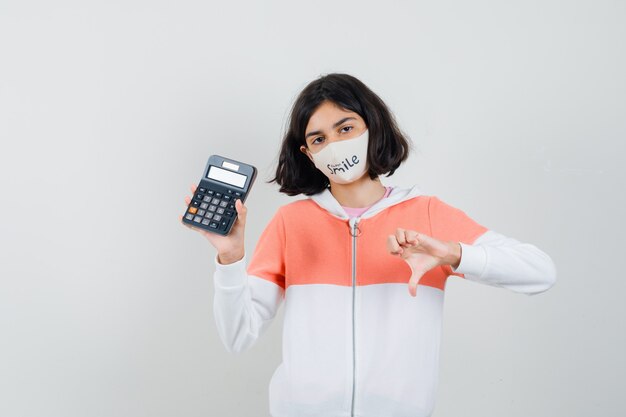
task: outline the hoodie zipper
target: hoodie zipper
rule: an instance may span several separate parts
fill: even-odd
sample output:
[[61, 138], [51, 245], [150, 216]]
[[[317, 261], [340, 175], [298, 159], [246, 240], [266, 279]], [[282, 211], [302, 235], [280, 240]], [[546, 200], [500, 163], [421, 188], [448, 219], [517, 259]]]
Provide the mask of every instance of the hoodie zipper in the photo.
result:
[[351, 417], [354, 417], [355, 394], [356, 378], [356, 352], [355, 341], [356, 337], [355, 330], [355, 313], [356, 291], [356, 239], [360, 234], [360, 229], [357, 228], [361, 216], [354, 218], [354, 222], [350, 229], [350, 231], [352, 238], [352, 355], [353, 362], [352, 373], [352, 387], [351, 410]]

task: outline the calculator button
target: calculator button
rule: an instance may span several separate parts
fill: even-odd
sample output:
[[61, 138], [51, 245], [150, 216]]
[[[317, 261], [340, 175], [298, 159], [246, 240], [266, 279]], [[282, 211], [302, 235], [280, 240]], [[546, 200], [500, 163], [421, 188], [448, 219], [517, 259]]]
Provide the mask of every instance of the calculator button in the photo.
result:
[[226, 230], [226, 229], [229, 224], [229, 220], [225, 219], [227, 220], [222, 220], [221, 224], [220, 225], [220, 229], [222, 230]]
[[188, 214], [184, 217], [188, 220], [193, 220], [194, 216], [193, 214]]
[[208, 209], [209, 211], [214, 212], [216, 211], [217, 207], [218, 206], [212, 205], [210, 205]]
[[194, 214], [196, 213], [198, 209], [195, 207], [190, 207], [188, 210], [189, 213]]
[[200, 204], [200, 208], [203, 209], [207, 209], [208, 207], [208, 203], [204, 203], [204, 202]]
[[228, 206], [228, 202], [226, 201], [221, 201], [219, 204], [220, 207], [226, 207]]
[[211, 201], [211, 203], [215, 205], [219, 204], [220, 200], [219, 198], [213, 198]]
[[203, 195], [198, 193], [199, 194], [196, 194], [195, 198], [199, 200], [201, 200], [203, 197]]
[[232, 200], [231, 199], [231, 196], [229, 195], [224, 195], [223, 198], [223, 200], [228, 201]]
[[218, 198], [222, 197], [222, 193], [216, 192], [215, 195], [215, 197], [219, 197]]
[[209, 224], [209, 227], [217, 229], [219, 224], [217, 222], [213, 221]]
[[206, 188], [199, 188], [200, 193], [206, 193]]
[[226, 211], [225, 214], [226, 216], [231, 217], [232, 217], [234, 213], [231, 211]]
[[231, 203], [231, 204], [228, 205], [228, 208], [232, 210], [235, 210], [235, 205]]
[[221, 221], [222, 217], [221, 215], [217, 214], [213, 217], [214, 222], [215, 221]]
[[205, 218], [209, 219], [213, 219], [212, 218], [214, 214], [215, 213], [209, 212], [208, 212], [205, 214]]
[[235, 196], [237, 197], [241, 197], [242, 194], [239, 192], [235, 192]]
[[200, 216], [195, 216], [193, 220], [195, 222], [199, 223], [202, 219], [202, 217]]
[[224, 214], [224, 210], [225, 212], [224, 208], [218, 208], [217, 211], [218, 214]]
[[233, 191], [230, 189], [228, 189], [227, 192], [229, 194], [233, 194]]
[[199, 206], [200, 202], [199, 202], [195, 200], [193, 200], [192, 203], [193, 206], [195, 207]]
[[207, 193], [209, 196], [213, 196], [214, 194], [214, 190], [208, 190]]
[[202, 200], [202, 201], [207, 202], [211, 202], [211, 198], [209, 196], [205, 196]]
[[201, 223], [204, 225], [209, 225], [210, 221], [211, 220], [204, 218], [206, 219], [203, 219]]
[[200, 216], [204, 216], [206, 211], [204, 210], [198, 210], [197, 213]]

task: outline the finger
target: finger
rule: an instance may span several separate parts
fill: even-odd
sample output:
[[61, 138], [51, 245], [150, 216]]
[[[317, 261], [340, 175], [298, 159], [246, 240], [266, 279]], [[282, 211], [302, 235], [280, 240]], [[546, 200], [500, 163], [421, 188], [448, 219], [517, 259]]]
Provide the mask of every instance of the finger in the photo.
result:
[[418, 233], [417, 236], [418, 243], [423, 249], [427, 250], [432, 244], [432, 240], [430, 236], [426, 234], [422, 234]]
[[193, 194], [195, 195], [195, 192], [197, 188], [197, 185], [193, 184], [191, 184], [190, 188]]
[[387, 245], [388, 251], [392, 254], [397, 255], [395, 254], [400, 254], [404, 251], [403, 250], [398, 243], [396, 236], [392, 235], [389, 235], [387, 239]]
[[192, 199], [188, 196], [186, 196], [184, 200], [186, 205], [188, 206], [190, 204], [191, 200]]
[[418, 236], [418, 232], [411, 230], [405, 230], [405, 241], [409, 244], [415, 246], [419, 244]]
[[240, 199], [235, 200], [235, 207], [237, 211], [238, 216], [238, 220], [236, 221], [240, 222], [242, 227], [245, 226], [247, 214], [247, 207], [242, 203]]
[[409, 291], [410, 295], [414, 297], [416, 296], [416, 292], [417, 286], [419, 281], [422, 276], [422, 274], [414, 271], [412, 275], [411, 276], [409, 283]]
[[397, 241], [399, 245], [403, 245], [406, 243], [405, 238], [405, 233], [404, 229], [400, 228], [397, 228], [395, 234]]

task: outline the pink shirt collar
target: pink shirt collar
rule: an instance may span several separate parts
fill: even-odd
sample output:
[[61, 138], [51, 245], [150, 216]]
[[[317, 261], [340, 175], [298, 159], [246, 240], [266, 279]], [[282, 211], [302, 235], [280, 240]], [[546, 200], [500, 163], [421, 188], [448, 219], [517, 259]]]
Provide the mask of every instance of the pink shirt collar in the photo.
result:
[[[342, 207], [348, 215], [351, 218], [360, 216], [363, 213], [368, 209], [371, 205], [370, 206], [359, 208], [355, 208], [343, 206]], [[385, 186], [386, 190], [385, 194], [384, 195], [381, 199], [385, 198], [390, 194], [391, 188], [392, 187]], [[372, 204], [372, 205], [376, 203], [377, 201]]]

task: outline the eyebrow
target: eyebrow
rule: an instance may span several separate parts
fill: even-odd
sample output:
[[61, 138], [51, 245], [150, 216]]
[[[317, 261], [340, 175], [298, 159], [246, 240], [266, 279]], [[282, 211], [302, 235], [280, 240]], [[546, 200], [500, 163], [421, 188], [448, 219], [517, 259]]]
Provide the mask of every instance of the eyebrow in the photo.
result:
[[[335, 128], [342, 124], [346, 121], [351, 119], [356, 120], [356, 118], [354, 117], [346, 117], [336, 122], [333, 126], [333, 128]], [[317, 130], [318, 131], [313, 131], [308, 133], [305, 137], [305, 142], [308, 137], [322, 133], [321, 131]]]

